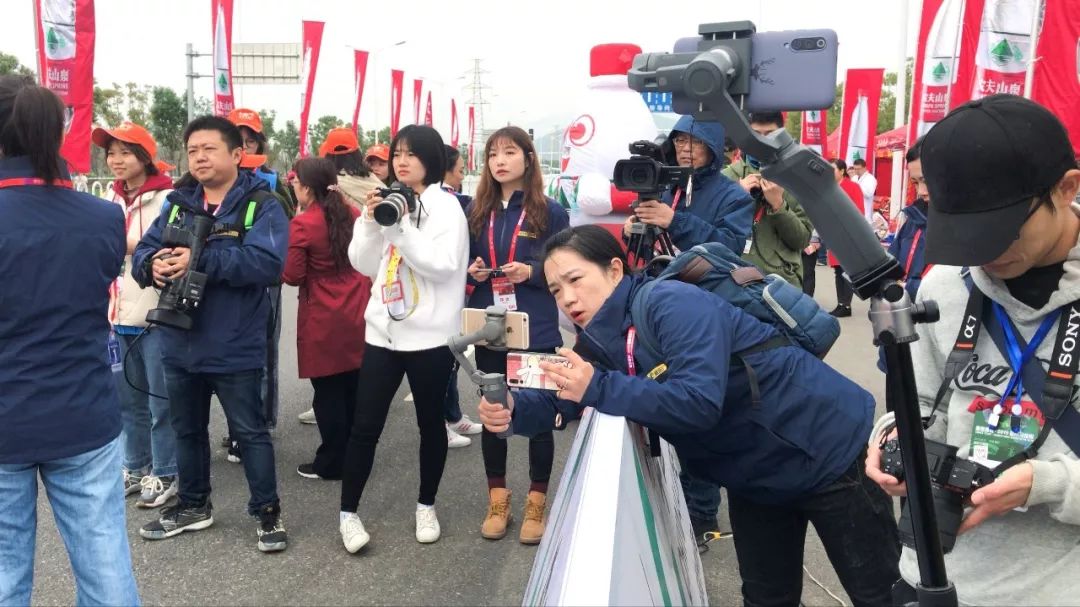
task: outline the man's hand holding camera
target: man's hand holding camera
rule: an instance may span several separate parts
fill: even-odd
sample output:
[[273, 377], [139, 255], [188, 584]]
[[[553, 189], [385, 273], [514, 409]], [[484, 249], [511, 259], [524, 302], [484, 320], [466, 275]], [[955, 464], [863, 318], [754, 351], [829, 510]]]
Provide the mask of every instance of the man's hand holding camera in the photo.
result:
[[759, 189], [761, 193], [761, 197], [768, 205], [772, 212], [779, 211], [785, 202], [783, 198], [785, 190], [782, 187], [775, 183], [765, 179], [759, 174], [752, 174], [743, 178], [739, 183], [745, 190], [753, 194], [755, 189]]
[[187, 271], [190, 260], [190, 249], [185, 247], [163, 248], [154, 255], [151, 268], [154, 282], [157, 287], [164, 287], [169, 282], [181, 279]]
[[673, 220], [675, 212], [672, 207], [657, 200], [646, 200], [638, 204], [634, 210], [635, 215], [639, 221], [660, 227], [665, 230], [669, 228]]

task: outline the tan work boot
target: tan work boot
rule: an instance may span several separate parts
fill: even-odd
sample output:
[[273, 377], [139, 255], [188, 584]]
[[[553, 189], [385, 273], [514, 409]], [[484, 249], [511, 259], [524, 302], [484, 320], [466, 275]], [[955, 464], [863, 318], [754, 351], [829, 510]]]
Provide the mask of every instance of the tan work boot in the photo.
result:
[[490, 488], [489, 493], [489, 508], [481, 529], [482, 538], [495, 540], [502, 539], [506, 534], [508, 526], [511, 520], [510, 510], [511, 492], [504, 488]]
[[521, 526], [519, 539], [521, 543], [532, 545], [540, 543], [545, 530], [545, 520], [546, 494], [535, 491], [529, 491], [527, 499], [524, 517]]

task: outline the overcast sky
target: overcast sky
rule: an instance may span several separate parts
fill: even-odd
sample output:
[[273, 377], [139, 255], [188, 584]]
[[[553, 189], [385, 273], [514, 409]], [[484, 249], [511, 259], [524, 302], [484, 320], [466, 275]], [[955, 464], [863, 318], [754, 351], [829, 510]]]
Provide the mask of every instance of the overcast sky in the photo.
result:
[[[300, 42], [302, 19], [323, 20], [326, 24], [312, 107], [312, 120], [327, 113], [350, 119], [354, 102], [351, 46], [375, 52], [369, 67], [360, 122], [363, 127], [389, 124], [389, 71], [393, 68], [406, 71], [401, 124], [412, 121], [412, 78], [423, 77], [433, 92], [436, 127], [449, 117], [449, 97], [457, 98], [463, 138], [473, 60], [481, 59], [486, 100], [485, 125], [489, 129], [510, 122], [545, 133], [577, 116], [574, 103], [588, 82], [588, 49], [599, 42], [632, 42], [647, 50], [669, 50], [678, 37], [696, 35], [698, 23], [749, 19], [755, 21], [759, 31], [827, 27], [839, 32], [839, 80], [850, 67], [883, 67], [891, 71], [897, 66], [904, 0], [878, 0], [862, 3], [840, 0], [552, 0], [525, 2], [478, 0], [467, 2], [419, 0], [235, 0], [233, 42]], [[185, 87], [185, 44], [191, 42], [199, 52], [211, 51], [211, 0], [96, 0], [98, 38], [94, 73], [99, 84], [134, 82], [170, 86], [182, 93]], [[0, 22], [0, 50], [16, 55], [24, 64], [34, 65], [32, 0], [3, 0], [4, 17]], [[279, 128], [286, 119], [298, 119], [301, 84], [291, 85], [236, 85], [238, 106], [277, 110]], [[919, 1], [909, 1], [908, 54], [914, 53]], [[211, 80], [196, 80], [196, 95], [211, 97]], [[196, 59], [196, 72], [210, 73], [210, 57]], [[405, 45], [386, 48], [405, 39]]]

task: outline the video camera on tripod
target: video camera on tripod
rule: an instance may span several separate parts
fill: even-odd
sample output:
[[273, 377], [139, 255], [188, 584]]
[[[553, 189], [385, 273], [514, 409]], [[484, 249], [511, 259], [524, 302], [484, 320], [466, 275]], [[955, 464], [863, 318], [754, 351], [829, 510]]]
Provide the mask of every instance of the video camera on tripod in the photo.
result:
[[[630, 158], [617, 161], [614, 169], [613, 180], [616, 189], [637, 193], [639, 198], [630, 205], [632, 210], [645, 201], [659, 199], [664, 190], [670, 187], [679, 187], [689, 192], [693, 171], [693, 167], [667, 166], [662, 147], [655, 142], [640, 140], [629, 144]], [[674, 255], [675, 247], [666, 231], [657, 226], [641, 222], [634, 217], [630, 229], [628, 250], [637, 262], [649, 263], [658, 253], [662, 255]]]

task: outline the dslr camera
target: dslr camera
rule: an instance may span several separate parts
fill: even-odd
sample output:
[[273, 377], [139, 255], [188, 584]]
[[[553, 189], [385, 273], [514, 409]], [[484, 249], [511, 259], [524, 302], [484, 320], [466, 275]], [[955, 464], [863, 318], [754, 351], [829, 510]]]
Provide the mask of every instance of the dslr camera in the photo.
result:
[[[943, 552], [948, 553], [954, 548], [958, 528], [963, 518], [963, 505], [975, 490], [992, 483], [995, 477], [992, 471], [985, 466], [956, 456], [957, 447], [927, 439], [925, 441], [935, 510]], [[898, 439], [891, 439], [882, 446], [881, 470], [904, 482], [904, 468]], [[899, 525], [900, 540], [910, 548], [915, 548], [914, 536], [909, 509], [909, 503], [905, 500]]]
[[382, 226], [392, 226], [416, 210], [417, 198], [414, 190], [398, 182], [394, 182], [389, 188], [378, 188], [377, 192], [382, 199], [373, 209], [372, 214], [375, 221]]
[[169, 202], [182, 208], [181, 213], [187, 213], [195, 216], [191, 227], [171, 223], [167, 224], [162, 233], [162, 248], [184, 247], [190, 250], [188, 269], [180, 279], [167, 281], [159, 297], [158, 307], [149, 311], [145, 319], [148, 323], [166, 326], [183, 330], [190, 330], [193, 325], [193, 314], [200, 304], [204, 294], [207, 278], [205, 273], [195, 271], [215, 220], [214, 216], [201, 210], [186, 205], [171, 193]]
[[630, 158], [617, 161], [614, 170], [613, 181], [616, 189], [638, 193], [640, 199], [658, 199], [661, 193], [669, 186], [685, 187], [693, 171], [692, 167], [671, 166], [664, 164], [664, 155], [660, 146], [648, 140], [640, 140], [629, 144]]

